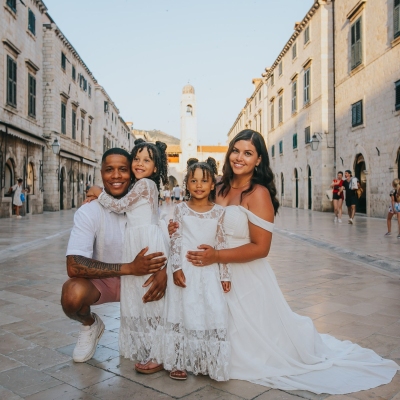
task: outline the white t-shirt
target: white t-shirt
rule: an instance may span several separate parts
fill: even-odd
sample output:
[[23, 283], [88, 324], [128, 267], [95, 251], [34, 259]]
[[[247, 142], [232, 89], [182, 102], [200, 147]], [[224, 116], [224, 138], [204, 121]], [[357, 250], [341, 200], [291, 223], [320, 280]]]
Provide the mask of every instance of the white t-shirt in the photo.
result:
[[126, 216], [123, 214], [116, 214], [104, 208], [96, 200], [80, 207], [74, 216], [74, 224], [68, 244], [66, 255], [78, 255], [108, 263], [118, 263], [122, 262]]
[[181, 190], [180, 187], [177, 186], [173, 188], [174, 197], [177, 198], [179, 198], [181, 194]]

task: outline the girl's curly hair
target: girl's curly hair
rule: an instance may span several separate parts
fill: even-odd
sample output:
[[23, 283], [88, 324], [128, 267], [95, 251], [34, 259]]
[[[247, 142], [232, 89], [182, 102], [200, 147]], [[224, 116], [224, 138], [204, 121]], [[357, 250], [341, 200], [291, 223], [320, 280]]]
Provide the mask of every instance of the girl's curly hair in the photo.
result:
[[209, 156], [205, 162], [199, 162], [199, 160], [195, 158], [190, 158], [187, 162], [187, 171], [186, 175], [184, 179], [184, 185], [186, 188], [186, 195], [190, 194], [187, 189], [187, 185], [188, 179], [194, 175], [196, 169], [201, 169], [203, 173], [203, 177], [211, 177], [212, 181], [214, 185], [214, 189], [210, 193], [209, 197], [209, 201], [214, 201], [216, 196], [216, 176], [218, 172], [216, 160]]
[[[154, 144], [146, 141], [142, 139], [136, 139], [134, 143], [135, 145], [131, 152], [131, 161], [135, 158], [138, 153], [142, 152], [145, 147], [148, 152], [150, 157], [154, 162], [156, 171], [148, 178], [154, 181], [159, 192], [161, 183], [165, 186], [168, 182], [168, 164], [166, 152], [167, 145], [165, 143], [158, 141]], [[134, 183], [136, 180], [134, 177], [133, 179]]]

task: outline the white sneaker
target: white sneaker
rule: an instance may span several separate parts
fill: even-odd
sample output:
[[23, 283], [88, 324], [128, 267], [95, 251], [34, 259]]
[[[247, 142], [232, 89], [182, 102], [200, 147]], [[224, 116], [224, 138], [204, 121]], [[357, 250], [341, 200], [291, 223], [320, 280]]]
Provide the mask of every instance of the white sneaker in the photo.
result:
[[351, 217], [349, 220], [349, 224], [353, 224], [353, 220]]
[[336, 216], [334, 219], [334, 223], [335, 223], [339, 220], [338, 219]]
[[22, 217], [19, 215], [16, 216], [17, 219], [21, 219]]
[[342, 220], [340, 219], [338, 219], [338, 223], [342, 223]]
[[82, 326], [80, 334], [79, 334], [77, 343], [73, 352], [73, 360], [76, 362], [84, 362], [92, 358], [96, 350], [96, 347], [104, 331], [105, 326], [102, 320], [93, 312], [92, 315], [96, 321], [90, 326]]

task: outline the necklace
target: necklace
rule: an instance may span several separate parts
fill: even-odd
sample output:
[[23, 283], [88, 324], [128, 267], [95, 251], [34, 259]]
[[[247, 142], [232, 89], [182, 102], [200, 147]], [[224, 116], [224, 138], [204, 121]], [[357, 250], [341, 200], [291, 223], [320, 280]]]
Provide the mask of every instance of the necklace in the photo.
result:
[[242, 188], [246, 186], [251, 180], [248, 181], [244, 184], [240, 186], [236, 187], [235, 187], [231, 185], [231, 188], [236, 189]]

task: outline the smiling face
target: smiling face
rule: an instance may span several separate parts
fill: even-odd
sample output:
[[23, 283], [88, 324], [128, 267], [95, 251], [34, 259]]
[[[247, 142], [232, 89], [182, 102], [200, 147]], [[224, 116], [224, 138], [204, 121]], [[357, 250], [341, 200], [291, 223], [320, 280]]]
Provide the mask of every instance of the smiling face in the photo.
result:
[[229, 162], [232, 169], [234, 175], [253, 175], [254, 168], [259, 165], [261, 161], [261, 157], [259, 156], [255, 147], [249, 140], [240, 140], [235, 143], [229, 156]]
[[130, 162], [125, 156], [117, 154], [111, 154], [113, 155], [108, 155], [102, 163], [101, 174], [105, 191], [112, 196], [116, 198], [120, 198], [124, 196], [128, 191], [131, 180]]
[[187, 189], [190, 194], [192, 199], [201, 200], [208, 199], [211, 191], [213, 190], [215, 186], [212, 179], [211, 175], [204, 171], [200, 168], [196, 168], [193, 175], [189, 176], [187, 182]]
[[138, 151], [135, 157], [133, 158], [131, 166], [132, 171], [137, 181], [138, 180], [144, 178], [149, 178], [155, 171], [156, 173], [155, 162], [151, 158], [149, 154], [148, 150], [145, 146], [143, 149]]

